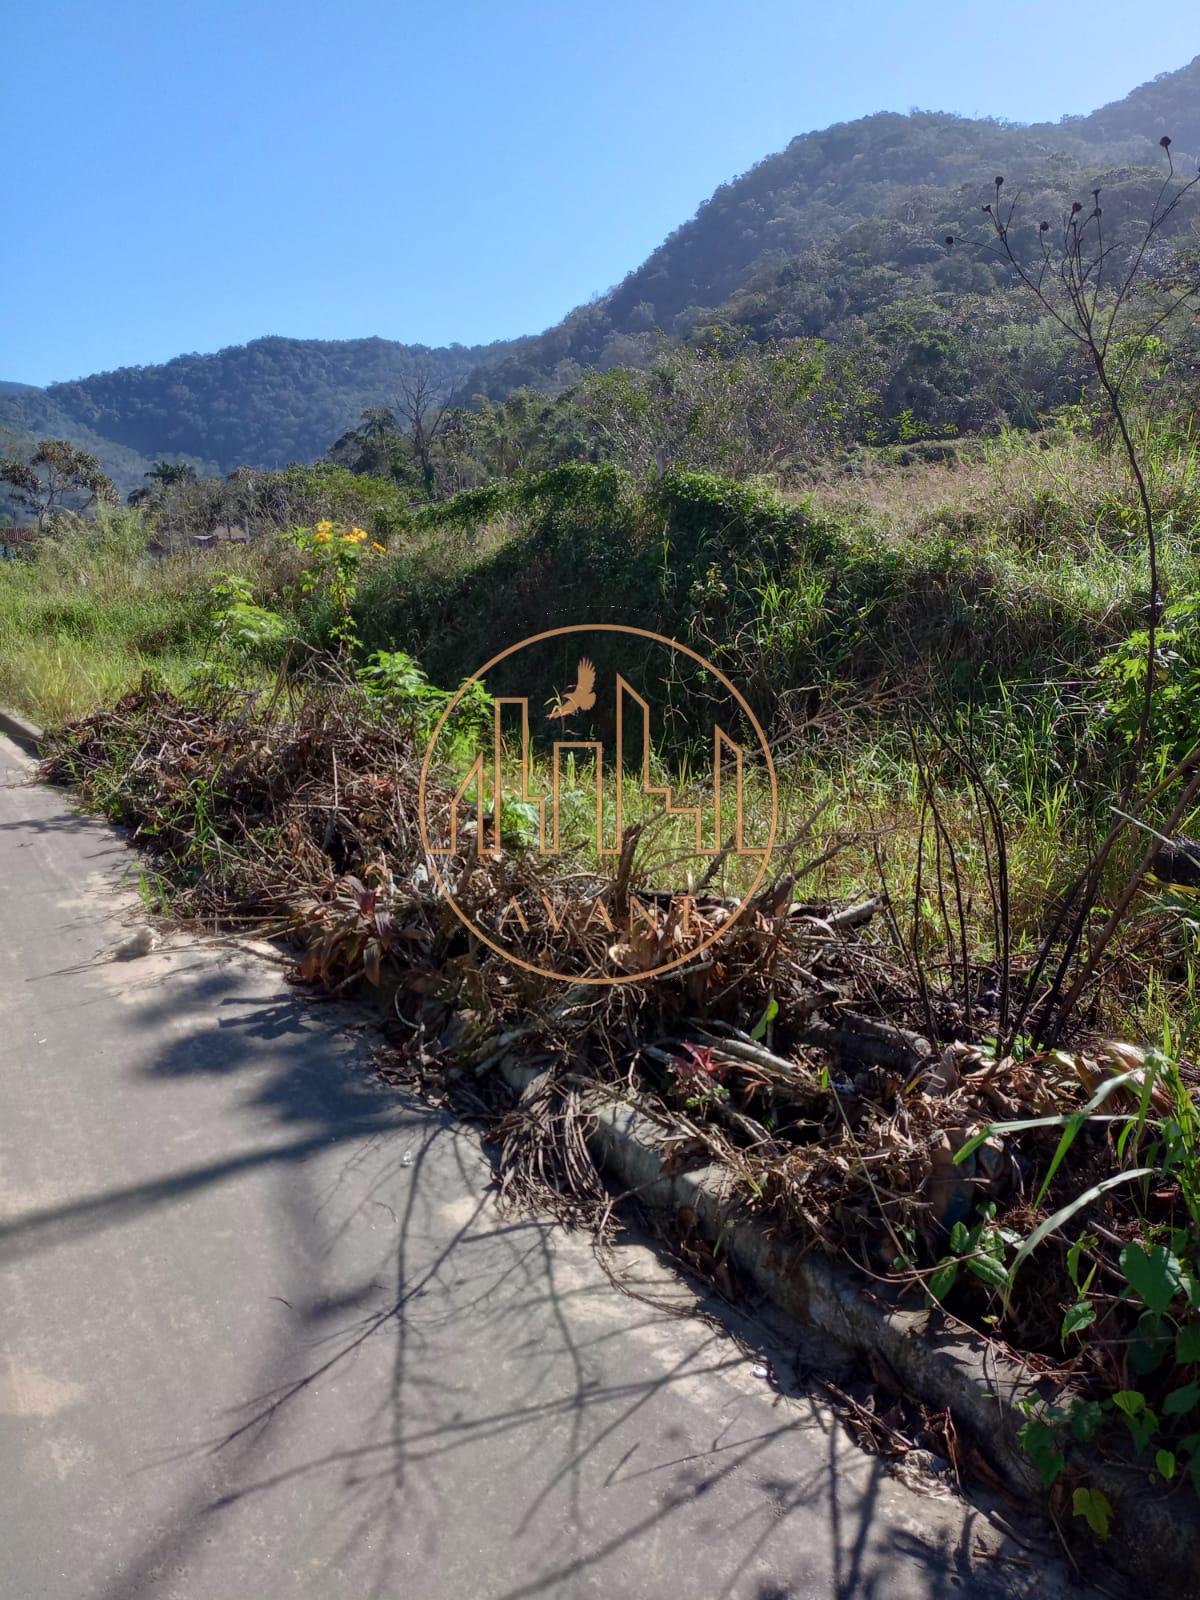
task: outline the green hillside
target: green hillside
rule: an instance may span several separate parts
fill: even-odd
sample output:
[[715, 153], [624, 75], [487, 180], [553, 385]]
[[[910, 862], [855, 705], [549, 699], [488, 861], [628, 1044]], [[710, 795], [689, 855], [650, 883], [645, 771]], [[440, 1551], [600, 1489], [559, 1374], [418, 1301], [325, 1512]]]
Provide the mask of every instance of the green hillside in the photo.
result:
[[124, 368], [34, 391], [20, 390], [0, 399], [0, 425], [27, 434], [50, 432], [84, 443], [99, 454], [98, 438], [127, 453], [131, 471], [137, 458], [178, 457], [223, 473], [242, 465], [270, 468], [315, 458], [370, 405], [392, 400], [404, 380], [426, 371], [439, 391], [447, 392], [463, 379], [493, 347], [454, 347], [437, 351], [376, 338], [348, 341], [299, 340], [271, 337], [208, 355], [184, 355], [162, 365]]
[[[1161, 170], [1160, 136], [1167, 131], [1182, 165], [1195, 164], [1184, 152], [1200, 152], [1200, 60], [1198, 56], [1186, 68], [1167, 73], [1087, 117], [1030, 127], [923, 111], [903, 115], [885, 112], [802, 136], [718, 190], [640, 266], [602, 300], [573, 312], [560, 323], [478, 376], [478, 388], [495, 399], [522, 385], [571, 382], [586, 368], [638, 364], [639, 346], [653, 330], [684, 339], [729, 310], [736, 321], [747, 321], [740, 299], [748, 285], [837, 277], [842, 295], [811, 316], [763, 331], [788, 336], [798, 331], [836, 336], [874, 290], [864, 268], [881, 265], [900, 276], [940, 256], [939, 241], [968, 215], [976, 222], [993, 175], [999, 172], [1060, 208], [1083, 178], [1148, 167]], [[866, 263], [854, 260], [853, 251], [821, 254], [841, 236], [867, 221], [888, 224]], [[958, 266], [948, 270], [948, 286], [956, 291], [991, 286], [992, 278], [973, 284]]]
[[[0, 457], [28, 458], [36, 441], [45, 438], [68, 439], [94, 455], [105, 472], [125, 495], [142, 485], [153, 459], [89, 427], [57, 403], [46, 391], [28, 385], [0, 384]], [[16, 506], [0, 486], [0, 524], [23, 520]], [[193, 463], [199, 471], [215, 472], [215, 463], [197, 460]]]
[[[1169, 131], [1178, 166], [1186, 168], [1200, 149], [1200, 57], [1086, 116], [1031, 127], [925, 111], [879, 114], [799, 136], [718, 191], [614, 290], [541, 334], [484, 347], [426, 348], [375, 338], [329, 342], [270, 337], [208, 355], [184, 355], [162, 365], [123, 368], [36, 390], [13, 382], [0, 385], [0, 435], [13, 443], [51, 433], [93, 450], [123, 490], [134, 486], [157, 456], [190, 460], [203, 471], [226, 473], [242, 464], [269, 469], [322, 457], [368, 406], [393, 405], [403, 384], [423, 372], [437, 394], [502, 399], [521, 388], [564, 391], [590, 370], [647, 367], [664, 341], [702, 340], [721, 328], [760, 341], [812, 336], [844, 344], [898, 316], [919, 326], [966, 327], [979, 320], [979, 298], [1001, 293], [1005, 273], [981, 256], [945, 255], [942, 238], [975, 225], [995, 172], [1053, 216], [1081, 189], [1102, 183], [1114, 211], [1145, 209], [1149, 168], [1161, 169], [1160, 136]], [[951, 405], [938, 420], [973, 427], [972, 418]], [[1053, 396], [1054, 382], [1037, 380], [1038, 404]], [[996, 303], [983, 320], [1001, 324], [1008, 313]], [[1023, 404], [1018, 397], [1004, 416], [1021, 421]], [[1057, 387], [1067, 394], [1073, 375], [1065, 369]]]

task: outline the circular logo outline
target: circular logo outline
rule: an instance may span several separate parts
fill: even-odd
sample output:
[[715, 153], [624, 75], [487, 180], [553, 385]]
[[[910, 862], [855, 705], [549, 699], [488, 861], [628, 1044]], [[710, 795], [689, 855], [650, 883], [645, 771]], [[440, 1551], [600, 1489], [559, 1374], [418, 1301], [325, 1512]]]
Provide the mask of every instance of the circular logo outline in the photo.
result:
[[[769, 867], [778, 827], [778, 779], [770, 747], [760, 723], [742, 692], [722, 671], [689, 646], [650, 630], [617, 623], [578, 623], [551, 628], [521, 640], [497, 653], [462, 682], [442, 713], [430, 737], [422, 765], [418, 796], [418, 827], [428, 861], [442, 895], [462, 924], [501, 958], [537, 976], [565, 983], [602, 987], [646, 981], [686, 965], [722, 940], [747, 909]], [[614, 976], [592, 976], [558, 972], [531, 962], [505, 948], [480, 927], [459, 906], [440, 871], [429, 836], [426, 813], [426, 798], [433, 755], [443, 728], [468, 688], [509, 656], [548, 639], [589, 632], [621, 633], [660, 644], [685, 655], [712, 674], [729, 691], [748, 719], [765, 758], [770, 788], [770, 824], [760, 867], [738, 905], [725, 923], [698, 946], [652, 969]]]

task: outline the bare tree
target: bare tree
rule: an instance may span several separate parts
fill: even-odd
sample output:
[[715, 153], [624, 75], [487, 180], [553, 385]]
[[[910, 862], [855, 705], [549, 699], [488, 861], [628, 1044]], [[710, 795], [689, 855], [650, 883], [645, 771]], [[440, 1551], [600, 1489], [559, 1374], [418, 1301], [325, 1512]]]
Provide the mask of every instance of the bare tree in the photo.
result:
[[[1113, 824], [1069, 892], [1041, 948], [1013, 1027], [1014, 1036], [1025, 1023], [1055, 941], [1068, 929], [1052, 979], [1039, 1004], [1039, 1030], [1054, 1039], [1077, 1006], [1106, 949], [1156, 858], [1157, 844], [1143, 853], [1077, 971], [1071, 973], [1097, 900], [1103, 871], [1132, 811], [1139, 812], [1164, 794], [1164, 783], [1137, 797], [1153, 729], [1159, 626], [1164, 606], [1160, 569], [1159, 531], [1143, 461], [1129, 423], [1125, 394], [1136, 366], [1156, 332], [1200, 292], [1196, 266], [1177, 256], [1152, 266], [1152, 248], [1200, 182], [1200, 173], [1188, 178], [1175, 174], [1170, 137], [1159, 139], [1169, 168], [1133, 241], [1105, 232], [1100, 188], [1091, 190], [1091, 207], [1076, 199], [1058, 229], [1045, 219], [1037, 223], [1031, 259], [1022, 258], [1018, 217], [1020, 195], [1002, 203], [1003, 176], [994, 177], [994, 199], [982, 208], [991, 225], [990, 251], [1006, 260], [1019, 282], [1087, 357], [1120, 441], [1140, 509], [1147, 559], [1147, 641], [1142, 708]], [[1179, 826], [1200, 788], [1200, 746], [1172, 776], [1185, 782], [1164, 829], [1169, 832]], [[955, 248], [954, 236], [946, 236], [947, 250]]]
[[98, 504], [119, 504], [119, 493], [95, 457], [67, 441], [48, 439], [39, 442], [28, 463], [12, 459], [0, 460], [0, 483], [6, 484], [16, 501], [34, 514], [39, 530], [64, 513], [82, 514]]
[[435, 443], [446, 427], [454, 405], [453, 393], [439, 396], [431, 368], [422, 364], [408, 377], [401, 378], [399, 392], [392, 409], [406, 426], [422, 476], [426, 494], [432, 497], [436, 484], [434, 453]]

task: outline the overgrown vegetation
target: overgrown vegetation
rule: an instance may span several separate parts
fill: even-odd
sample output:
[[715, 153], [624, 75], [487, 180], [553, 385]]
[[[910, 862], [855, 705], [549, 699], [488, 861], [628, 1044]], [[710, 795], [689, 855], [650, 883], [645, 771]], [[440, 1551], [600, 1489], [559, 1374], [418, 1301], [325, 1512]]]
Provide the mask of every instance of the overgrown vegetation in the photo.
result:
[[[1200, 1116], [1196, 1101], [1200, 751], [1200, 496], [1191, 372], [1196, 261], [1170, 187], [1160, 187], [1137, 235], [1120, 230], [1147, 190], [1135, 173], [1102, 229], [1101, 192], [1020, 243], [997, 176], [987, 211], [998, 248], [956, 295], [999, 293], [997, 270], [1030, 293], [1032, 315], [1002, 322], [1029, 382], [986, 390], [987, 336], [965, 356], [943, 321], [890, 326], [899, 364], [882, 362], [879, 328], [837, 345], [719, 328], [640, 367], [593, 373], [551, 399], [523, 392], [467, 410], [410, 378], [396, 408], [373, 407], [321, 465], [207, 482], [164, 461], [134, 510], [48, 519], [49, 537], [0, 574], [0, 695], [50, 719], [103, 707], [59, 736], [50, 769], [156, 852], [154, 899], [172, 896], [176, 911], [287, 928], [304, 942], [300, 975], [331, 988], [388, 983], [416, 1074], [479, 1080], [514, 1040], [549, 1067], [542, 1103], [502, 1125], [508, 1184], [533, 1183], [572, 1216], [609, 1216], [581, 1138], [591, 1091], [633, 1093], [679, 1134], [681, 1158], [726, 1163], [747, 1207], [1020, 1350], [1056, 1393], [1027, 1417], [1023, 1440], [1047, 1487], [1101, 1538], [1114, 1510], [1071, 1446], [1118, 1440], [1144, 1483], [1200, 1485]], [[414, 819], [420, 748], [455, 685], [515, 640], [581, 619], [670, 634], [729, 674], [768, 730], [781, 780], [781, 849], [766, 886], [713, 959], [584, 1002], [470, 940], [434, 890]], [[635, 978], [720, 926], [737, 878], [723, 857], [701, 886], [695, 926], [678, 909], [692, 881], [653, 845], [649, 805], [615, 874], [582, 854], [568, 864], [612, 927], [611, 957]], [[462, 879], [464, 893], [490, 906], [519, 885], [535, 888], [547, 918], [520, 924], [531, 955], [558, 927], [565, 877], [533, 853], [527, 817], [502, 813], [500, 857]], [[594, 663], [656, 696], [664, 772], [703, 766], [689, 695], [721, 703], [710, 673], [683, 667], [670, 682], [600, 644]], [[550, 698], [575, 664], [569, 641], [524, 693]], [[568, 949], [569, 973], [583, 976], [604, 933], [586, 924]], [[468, 718], [485, 725], [504, 672], [471, 691]], [[629, 906], [640, 895], [661, 911], [650, 932], [635, 938]], [[434, 796], [443, 808], [460, 776], [453, 747]], [[189, 545], [237, 526], [250, 542]], [[946, 234], [939, 260], [969, 255]]]

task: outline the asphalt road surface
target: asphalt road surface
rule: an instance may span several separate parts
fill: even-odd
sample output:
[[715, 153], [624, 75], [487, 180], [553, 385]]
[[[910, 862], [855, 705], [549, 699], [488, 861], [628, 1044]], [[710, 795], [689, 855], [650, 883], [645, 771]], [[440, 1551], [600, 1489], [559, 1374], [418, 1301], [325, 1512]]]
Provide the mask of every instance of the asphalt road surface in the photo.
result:
[[19, 751], [0, 740], [0, 1595], [17, 1600], [281, 1600], [285, 1597], [487, 1600], [521, 1596], [759, 1600], [1080, 1594], [1042, 1547], [1006, 1540], [960, 1499], [910, 1486], [852, 1444], [832, 1412], [792, 1379], [796, 1341], [753, 1349], [690, 1311], [693, 1295], [638, 1243], [621, 1250], [620, 1269], [684, 1315], [618, 1293], [582, 1241], [536, 1218], [498, 1214], [477, 1135], [380, 1083], [349, 1013], [294, 996], [268, 961], [182, 937], [138, 961], [106, 959], [137, 922], [136, 857], [109, 828], [75, 814], [66, 796], [33, 784]]

